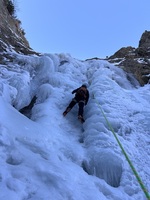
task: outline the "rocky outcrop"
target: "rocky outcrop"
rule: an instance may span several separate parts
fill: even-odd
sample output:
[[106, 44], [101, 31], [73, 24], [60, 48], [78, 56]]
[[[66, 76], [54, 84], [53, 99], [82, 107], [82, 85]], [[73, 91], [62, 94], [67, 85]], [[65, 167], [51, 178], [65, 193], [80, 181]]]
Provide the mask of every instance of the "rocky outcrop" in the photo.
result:
[[28, 54], [35, 54], [35, 53], [30, 47], [28, 42], [25, 37], [24, 31], [21, 27], [21, 22], [12, 14], [11, 7], [9, 6], [12, 1], [8, 0], [0, 0], [0, 10], [1, 8], [0, 17], [0, 63], [3, 59], [1, 58], [8, 53], [6, 52], [13, 51], [13, 50], [19, 53]]
[[113, 55], [109, 57], [109, 59], [113, 59], [112, 60], [117, 58], [117, 59], [121, 60], [119, 59], [126, 58], [134, 58], [136, 55], [136, 51], [135, 53], [136, 49], [134, 47], [128, 46], [130, 47], [124, 47], [119, 50]]
[[150, 31], [148, 31], [146, 30], [142, 35], [140, 40], [139, 43], [139, 48], [143, 48], [150, 49]]
[[114, 55], [110, 56], [107, 60], [112, 63], [113, 63], [118, 66], [125, 70], [126, 72], [131, 73], [132, 73], [142, 86], [150, 82], [150, 31], [146, 31], [142, 34], [141, 39], [140, 39], [138, 48], [130, 47], [132, 46], [126, 47], [124, 47], [117, 51]]

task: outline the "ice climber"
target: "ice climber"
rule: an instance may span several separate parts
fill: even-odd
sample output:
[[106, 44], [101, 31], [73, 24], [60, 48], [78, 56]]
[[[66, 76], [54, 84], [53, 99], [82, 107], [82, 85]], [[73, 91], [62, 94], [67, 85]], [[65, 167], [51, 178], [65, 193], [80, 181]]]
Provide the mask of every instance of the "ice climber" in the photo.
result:
[[85, 121], [83, 117], [84, 109], [84, 107], [87, 103], [89, 99], [89, 92], [86, 85], [84, 83], [82, 86], [72, 91], [72, 95], [73, 94], [75, 93], [75, 97], [72, 100], [69, 105], [63, 113], [63, 116], [67, 116], [65, 115], [74, 107], [77, 102], [79, 107], [78, 114], [78, 119], [83, 123]]

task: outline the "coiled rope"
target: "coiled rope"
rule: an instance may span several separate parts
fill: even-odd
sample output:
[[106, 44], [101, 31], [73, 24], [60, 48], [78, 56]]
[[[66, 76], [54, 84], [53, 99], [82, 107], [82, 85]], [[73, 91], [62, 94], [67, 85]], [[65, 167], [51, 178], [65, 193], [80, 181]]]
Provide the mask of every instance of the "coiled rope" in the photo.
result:
[[130, 166], [135, 176], [143, 191], [147, 199], [150, 200], [150, 196], [147, 190], [138, 174], [136, 170], [128, 156], [123, 147], [116, 134], [113, 128], [107, 118], [100, 104], [97, 100], [93, 94], [93, 96], [94, 98], [104, 117], [106, 121], [109, 128], [113, 134], [124, 155]]

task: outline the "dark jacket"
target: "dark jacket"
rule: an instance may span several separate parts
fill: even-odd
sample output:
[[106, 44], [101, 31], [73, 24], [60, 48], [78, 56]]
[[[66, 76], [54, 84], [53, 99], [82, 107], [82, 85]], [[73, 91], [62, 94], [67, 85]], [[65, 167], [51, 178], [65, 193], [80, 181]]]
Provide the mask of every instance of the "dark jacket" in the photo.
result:
[[81, 86], [81, 87], [78, 88], [72, 91], [72, 95], [73, 94], [75, 93], [75, 98], [77, 102], [81, 101], [85, 101], [85, 106], [88, 102], [89, 98], [89, 90], [88, 92], [87, 88]]

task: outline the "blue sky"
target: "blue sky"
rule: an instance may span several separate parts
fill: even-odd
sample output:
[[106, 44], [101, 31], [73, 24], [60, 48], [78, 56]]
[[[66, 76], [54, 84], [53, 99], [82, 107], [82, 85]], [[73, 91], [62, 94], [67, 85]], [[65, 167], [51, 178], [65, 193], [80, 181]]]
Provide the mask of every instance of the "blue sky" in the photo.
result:
[[79, 59], [84, 59], [94, 57], [104, 58], [107, 56], [113, 55], [116, 51], [123, 47], [131, 46], [134, 47], [138, 47], [139, 41], [142, 34], [145, 30], [150, 30], [150, 0], [144, 0], [140, 1], [134, 0], [94, 0], [90, 1], [84, 0], [16, 0], [18, 5], [17, 17], [22, 21], [22, 27], [25, 31], [27, 40], [29, 41], [31, 48], [39, 52], [46, 53], [68, 53], [73, 57]]

